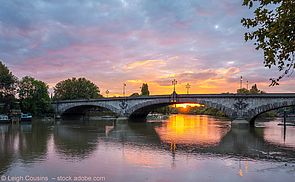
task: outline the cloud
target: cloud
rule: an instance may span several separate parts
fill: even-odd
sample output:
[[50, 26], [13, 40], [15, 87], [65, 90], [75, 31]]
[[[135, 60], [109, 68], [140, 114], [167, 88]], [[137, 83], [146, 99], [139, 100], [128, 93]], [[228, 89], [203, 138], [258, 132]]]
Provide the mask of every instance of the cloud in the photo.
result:
[[156, 67], [166, 64], [165, 61], [161, 60], [145, 60], [141, 61], [138, 61], [127, 64], [124, 68], [124, 69], [129, 70], [135, 69], [137, 68], [141, 68], [145, 67], [143, 68], [152, 67]]
[[[99, 1], [95, 0], [82, 1], [78, 0], [51, 1], [43, 0], [36, 1], [32, 0], [12, 0], [1, 2], [0, 11], [0, 56], [18, 78], [29, 74], [53, 85], [59, 81], [71, 77], [84, 76], [94, 81], [103, 89], [111, 90], [115, 94], [121, 94], [121, 84], [129, 80], [139, 80], [150, 83], [154, 93], [167, 93], [171, 85], [171, 79], [175, 77], [179, 80], [179, 88], [184, 83], [189, 82], [193, 84], [200, 90], [195, 90], [205, 92], [205, 86], [208, 92], [217, 92], [229, 89], [235, 90], [236, 82], [241, 74], [252, 82], [261, 83], [267, 91], [268, 79], [278, 73], [263, 68], [263, 54], [254, 49], [253, 45], [244, 42], [243, 35], [246, 30], [240, 25], [240, 18], [250, 16], [249, 10], [241, 6], [241, 1], [224, 0], [218, 1], [194, 0], [190, 1], [164, 0], [153, 1], [147, 0], [103, 0]], [[286, 91], [293, 87], [283, 84], [274, 91]], [[129, 86], [130, 92], [137, 91], [140, 83]], [[292, 82], [292, 78], [286, 78], [286, 83]], [[223, 84], [229, 85], [226, 89]]]
[[224, 80], [235, 77], [238, 72], [239, 74], [239, 69], [234, 67], [229, 67], [231, 68], [225, 69], [224, 68], [213, 70], [210, 69], [206, 70], [201, 70], [194, 72], [185, 72], [165, 77], [163, 77], [154, 81], [156, 83], [160, 85], [161, 86], [166, 86], [171, 85], [171, 81], [175, 78], [178, 82], [178, 84], [183, 84], [189, 82], [192, 84], [198, 84], [207, 82], [207, 84], [210, 80], [211, 84], [214, 80]]

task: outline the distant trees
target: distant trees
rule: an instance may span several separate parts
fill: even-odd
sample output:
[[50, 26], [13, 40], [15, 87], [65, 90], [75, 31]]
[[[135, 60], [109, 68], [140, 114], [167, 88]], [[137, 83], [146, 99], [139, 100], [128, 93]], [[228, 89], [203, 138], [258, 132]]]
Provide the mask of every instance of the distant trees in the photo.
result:
[[137, 93], [134, 93], [129, 96], [130, 97], [136, 97], [141, 96]]
[[62, 100], [81, 99], [92, 99], [101, 97], [99, 88], [92, 82], [88, 80], [85, 78], [74, 78], [70, 79], [64, 80], [56, 84], [56, 85], [54, 89], [54, 99], [57, 100]]
[[[51, 101], [48, 92], [48, 86], [45, 82], [41, 81], [29, 76], [25, 76], [19, 81], [5, 65], [0, 61], [0, 113], [8, 114], [13, 107], [19, 109], [19, 103], [14, 101], [19, 101], [21, 108], [22, 112], [29, 112], [35, 115], [44, 115], [45, 113], [52, 112]], [[99, 88], [93, 83], [85, 78], [71, 78], [57, 83], [54, 89], [54, 99], [58, 100], [77, 99], [88, 99], [97, 98], [101, 97]], [[17, 92], [19, 98], [15, 98]]]
[[249, 94], [249, 90], [245, 88], [239, 88], [241, 89], [237, 89], [237, 94]]
[[14, 96], [15, 95], [17, 79], [1, 61], [0, 62], [0, 99], [2, 100], [8, 97]]
[[260, 94], [265, 93], [265, 92], [258, 89], [256, 84], [254, 84], [251, 88], [250, 90], [249, 90], [245, 88], [237, 89], [237, 94]]
[[18, 91], [21, 108], [22, 112], [29, 112], [35, 115], [42, 115], [45, 113], [49, 112], [51, 109], [51, 101], [48, 92], [48, 88], [47, 84], [41, 81], [28, 76], [22, 78], [19, 82], [18, 87]]
[[200, 106], [202, 107], [192, 107], [190, 112], [191, 112], [198, 115], [210, 115], [215, 116], [224, 117], [226, 116], [224, 112], [223, 112], [218, 109], [210, 107], [204, 106]]
[[146, 96], [150, 95], [149, 88], [148, 89], [148, 84], [147, 83], [143, 83], [141, 89], [141, 94], [142, 96]]
[[156, 108], [151, 111], [151, 113], [168, 114], [174, 113], [173, 112], [173, 107], [169, 106], [164, 106], [162, 107]]
[[265, 92], [258, 89], [256, 84], [254, 84], [249, 91], [250, 94], [256, 94], [265, 93]]
[[152, 112], [164, 114], [171, 114], [171, 113], [175, 114], [179, 113], [184, 114], [201, 115], [208, 115], [224, 117], [227, 116], [223, 112], [217, 109], [211, 107], [203, 106], [186, 106], [186, 108], [169, 106], [164, 106], [164, 107], [156, 109]]

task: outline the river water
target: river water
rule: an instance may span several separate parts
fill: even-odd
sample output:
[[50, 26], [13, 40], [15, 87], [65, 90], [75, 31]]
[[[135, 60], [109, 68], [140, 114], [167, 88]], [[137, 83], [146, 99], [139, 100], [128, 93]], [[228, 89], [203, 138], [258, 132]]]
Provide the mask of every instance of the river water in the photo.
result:
[[257, 122], [255, 128], [247, 129], [239, 129], [231, 128], [230, 121], [225, 119], [208, 116], [184, 115], [170, 115], [168, 120], [151, 120], [147, 122], [109, 121], [69, 121], [56, 124], [42, 124], [36, 121], [32, 124], [10, 125], [0, 125], [0, 181], [82, 181], [139, 182], [143, 181], [160, 182], [205, 181], [279, 181], [290, 182], [295, 180], [295, 127], [287, 127], [285, 132], [282, 127], [277, 125], [282, 119], [273, 119], [267, 122]]

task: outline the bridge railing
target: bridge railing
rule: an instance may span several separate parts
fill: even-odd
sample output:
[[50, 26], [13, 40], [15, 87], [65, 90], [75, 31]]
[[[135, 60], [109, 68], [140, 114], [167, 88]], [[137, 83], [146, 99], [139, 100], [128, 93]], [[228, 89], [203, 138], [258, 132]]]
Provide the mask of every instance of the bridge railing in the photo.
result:
[[[177, 94], [177, 98], [295, 98], [295, 93], [274, 93], [254, 94], [230, 94], [224, 93], [226, 94]], [[131, 100], [135, 100], [152, 99], [156, 99], [167, 98], [167, 99], [171, 98], [171, 95], [149, 95], [151, 96], [147, 96], [127, 97], [110, 97], [106, 98], [88, 99], [66, 100], [62, 100], [54, 101], [53, 104], [58, 103], [62, 103], [79, 102], [83, 102], [88, 101], [86, 102], [106, 101], [112, 101]]]

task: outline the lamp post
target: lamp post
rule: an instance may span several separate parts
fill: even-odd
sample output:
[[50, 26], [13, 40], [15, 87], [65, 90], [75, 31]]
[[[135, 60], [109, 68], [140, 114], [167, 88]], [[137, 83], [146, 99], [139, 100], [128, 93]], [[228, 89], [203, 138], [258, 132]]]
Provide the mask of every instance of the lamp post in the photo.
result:
[[125, 97], [125, 92], [126, 84], [124, 82], [123, 87], [123, 97]]
[[242, 87], [243, 77], [241, 75], [240, 80], [240, 89], [242, 89]]
[[176, 91], [175, 92], [176, 87], [175, 89], [177, 82], [175, 79], [172, 81], [172, 86], [173, 84], [174, 88], [173, 92], [175, 93]]
[[247, 79], [246, 83], [246, 87], [248, 91], [248, 83], [249, 83]]
[[106, 93], [108, 99], [109, 90], [106, 90]]
[[188, 83], [186, 84], [187, 94], [189, 94], [190, 84]]

